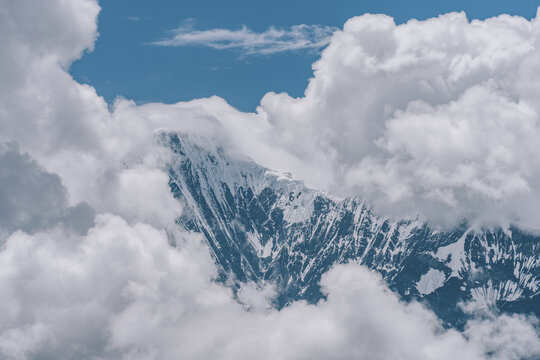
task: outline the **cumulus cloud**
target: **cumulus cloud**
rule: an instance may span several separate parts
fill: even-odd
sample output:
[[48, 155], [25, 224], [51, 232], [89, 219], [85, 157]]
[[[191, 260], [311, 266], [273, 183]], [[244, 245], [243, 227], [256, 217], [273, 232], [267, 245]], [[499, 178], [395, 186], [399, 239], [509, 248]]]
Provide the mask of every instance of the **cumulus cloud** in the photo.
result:
[[92, 224], [94, 215], [92, 210], [85, 202], [69, 208], [67, 192], [60, 179], [57, 175], [48, 173], [38, 166], [28, 155], [21, 153], [15, 143], [0, 145], [0, 200], [0, 240], [4, 240], [5, 235], [18, 229], [30, 232], [45, 228], [50, 224], [54, 225], [60, 222], [72, 227], [81, 232], [86, 231]]
[[[390, 17], [383, 15], [365, 15], [348, 20], [343, 29], [335, 33], [328, 47], [314, 66], [314, 75], [302, 98], [292, 98], [286, 94], [269, 93], [262, 100], [258, 112], [271, 126], [269, 141], [301, 160], [302, 167], [292, 163], [282, 166], [312, 184], [345, 194], [360, 194], [380, 212], [400, 217], [420, 217], [438, 224], [452, 225], [465, 219], [480, 225], [515, 225], [538, 230], [540, 183], [540, 163], [536, 154], [536, 145], [540, 132], [538, 98], [540, 94], [538, 85], [540, 20], [503, 15], [483, 21], [468, 21], [464, 13], [451, 13], [423, 21], [412, 20], [398, 27]], [[327, 176], [313, 176], [317, 171]], [[270, 163], [275, 169], [280, 164]]]
[[[403, 304], [388, 290], [379, 277], [358, 265], [351, 264], [338, 266], [324, 276], [321, 284], [328, 297], [315, 306], [300, 301], [280, 311], [255, 306], [249, 311], [235, 300], [231, 290], [212, 281], [217, 274], [208, 250], [199, 237], [174, 230], [170, 234], [144, 224], [129, 225], [117, 216], [105, 214], [97, 217], [95, 225], [85, 237], [56, 229], [29, 235], [18, 231], [8, 239], [0, 255], [0, 318], [0, 354], [6, 358], [23, 359], [32, 358], [175, 359], [179, 358], [202, 359], [216, 358], [227, 359], [296, 359], [307, 358], [330, 359], [387, 359], [391, 358], [414, 359], [483, 359], [487, 350], [504, 354], [521, 344], [518, 354], [537, 356], [540, 352], [534, 327], [516, 317], [505, 317], [495, 331], [488, 323], [472, 324], [468, 331], [483, 341], [468, 340], [456, 331], [443, 329], [434, 314], [417, 303]], [[497, 334], [496, 343], [490, 335], [490, 343], [485, 348], [484, 337], [489, 334]], [[175, 248], [168, 245], [171, 235], [175, 240]], [[507, 348], [516, 338], [519, 343]], [[509, 329], [503, 325], [513, 324]], [[482, 332], [475, 330], [480, 325]]]
[[307, 24], [296, 25], [283, 29], [272, 27], [263, 32], [254, 32], [245, 26], [237, 30], [221, 29], [197, 30], [193, 29], [192, 22], [188, 22], [187, 24], [172, 31], [173, 37], [153, 42], [152, 45], [167, 46], [192, 46], [196, 45], [209, 47], [220, 50], [227, 49], [239, 49], [244, 55], [267, 55], [282, 52], [304, 50], [318, 50], [328, 45], [332, 34], [337, 28], [321, 25], [305, 25]]
[[[182, 358], [263, 359], [334, 358], [478, 359], [515, 353], [534, 358], [540, 356], [535, 322], [520, 316], [484, 318], [469, 323], [464, 334], [443, 329], [433, 313], [417, 303], [403, 304], [382, 282], [380, 278], [355, 264], [337, 266], [323, 277], [322, 286], [327, 298], [314, 305], [299, 301], [279, 311], [268, 306], [273, 296], [272, 287], [247, 284], [237, 295], [215, 280], [217, 270], [201, 237], [180, 230], [173, 220], [181, 210], [171, 194], [163, 167], [170, 155], [155, 139], [161, 130], [173, 130], [211, 139], [264, 163], [293, 170], [299, 175], [324, 173], [312, 178], [324, 184], [335, 184], [341, 174], [353, 187], [364, 182], [367, 188], [383, 185], [372, 184], [382, 165], [396, 163], [395, 176], [410, 175], [404, 191], [416, 179], [409, 166], [422, 162], [422, 144], [416, 144], [411, 134], [425, 132], [426, 123], [442, 118], [448, 128], [467, 126], [454, 118], [475, 119], [480, 107], [460, 111], [458, 104], [484, 99], [483, 111], [489, 112], [493, 99], [501, 100], [492, 117], [474, 125], [494, 136], [500, 136], [498, 125], [513, 132], [505, 115], [519, 110], [519, 134], [529, 134], [534, 127], [535, 105], [500, 88], [497, 81], [474, 83], [490, 69], [514, 71], [515, 52], [505, 58], [503, 48], [525, 54], [532, 49], [514, 41], [534, 30], [534, 23], [507, 17], [474, 24], [479, 30], [450, 43], [463, 50], [462, 63], [453, 59], [458, 73], [440, 82], [432, 77], [448, 54], [433, 28], [439, 29], [448, 40], [464, 26], [472, 26], [458, 14], [435, 19], [427, 29], [422, 22], [397, 29], [389, 18], [367, 17], [352, 20], [334, 38], [319, 63], [305, 98], [293, 100], [286, 95], [266, 95], [257, 114], [241, 114], [217, 97], [172, 105], [148, 104], [140, 107], [125, 99], [118, 99], [111, 110], [93, 88], [76, 83], [66, 71], [70, 63], [94, 44], [99, 7], [95, 0], [51, 0], [38, 3], [25, 0], [15, 2], [3, 1], [0, 10], [0, 74], [4, 82], [0, 95], [0, 142], [5, 143], [0, 150], [0, 182], [3, 200], [0, 210], [3, 241], [0, 251], [0, 355], [10, 359], [173, 359]], [[481, 162], [489, 170], [490, 162], [506, 161], [517, 174], [502, 196], [534, 186], [520, 181], [519, 176], [529, 178], [513, 160], [512, 132], [489, 161], [484, 156], [484, 147], [468, 163]], [[422, 89], [433, 89], [433, 97], [418, 99], [419, 89], [398, 96], [406, 84], [415, 84], [423, 70], [414, 64], [428, 60], [405, 51], [406, 57], [392, 61], [392, 54], [400, 45], [432, 53], [435, 64]], [[483, 29], [494, 22], [504, 45], [487, 47], [491, 52], [482, 60], [468, 57], [473, 39], [480, 54], [491, 32]], [[482, 191], [488, 199], [508, 174], [502, 170], [501, 178], [488, 173], [489, 187], [481, 180], [467, 191]], [[384, 60], [397, 71], [396, 83], [370, 79]], [[365, 181], [356, 171], [363, 160], [374, 163]], [[416, 41], [415, 32], [443, 48], [438, 53], [424, 44], [428, 40]], [[388, 91], [396, 103], [386, 106], [381, 96]], [[460, 162], [452, 155], [444, 164], [450, 170]], [[93, 225], [65, 226], [91, 217]], [[431, 138], [442, 137], [446, 132], [433, 127]], [[536, 88], [532, 82], [522, 90], [533, 96]], [[410, 129], [411, 139], [399, 138], [403, 128]], [[511, 27], [517, 27], [515, 38], [504, 38]], [[458, 179], [449, 178], [450, 187], [462, 186]], [[445, 147], [431, 156], [440, 161]], [[363, 94], [359, 83], [375, 92]], [[534, 61], [530, 60], [523, 70], [534, 68]], [[467, 61], [482, 69], [476, 74]], [[455, 21], [450, 29], [438, 24]], [[394, 33], [413, 33], [403, 39]], [[409, 75], [404, 75], [402, 66], [409, 66]], [[442, 145], [454, 149], [450, 139]], [[451, 89], [439, 95], [438, 87]], [[516, 78], [508, 76], [508, 88]], [[391, 177], [387, 186], [396, 185]]]
[[519, 315], [510, 316], [505, 314], [497, 316], [487, 313], [484, 317], [480, 316], [476, 313], [478, 317], [468, 322], [464, 335], [473, 343], [477, 343], [481, 344], [485, 354], [490, 354], [491, 359], [500, 360], [509, 360], [532, 359], [540, 355], [540, 344], [538, 336], [538, 319]]
[[104, 170], [95, 168], [99, 163], [102, 133], [108, 116], [107, 104], [97, 95], [94, 88], [76, 83], [65, 70], [73, 61], [81, 56], [86, 49], [92, 49], [97, 33], [97, 16], [100, 9], [95, 1], [80, 1], [60, 0], [45, 2], [24, 1], [2, 1], [0, 13], [0, 44], [2, 51], [0, 58], [0, 74], [3, 84], [0, 94], [0, 120], [2, 127], [0, 142], [16, 141], [23, 152], [27, 153], [48, 171], [58, 174], [69, 191], [71, 203], [77, 203], [83, 198], [89, 183], [95, 181], [95, 175]]
[[[0, 143], [12, 142], [41, 169], [57, 177], [65, 188], [63, 197], [58, 193], [57, 200], [73, 207], [82, 202], [100, 212], [109, 209], [134, 221], [135, 214], [151, 224], [163, 225], [160, 215], [168, 213], [168, 220], [178, 215], [180, 206], [172, 200], [166, 201], [170, 193], [166, 174], [162, 169], [168, 155], [157, 144], [155, 131], [145, 119], [111, 114], [107, 104], [92, 87], [76, 83], [66, 70], [71, 63], [87, 50], [91, 50], [97, 37], [97, 16], [100, 9], [96, 1], [51, 0], [37, 5], [30, 1], [23, 0], [15, 3], [7, 1], [0, 11], [0, 44], [2, 51], [0, 58], [0, 74], [4, 85], [0, 91], [0, 120], [2, 127]], [[41, 196], [56, 197], [52, 191]], [[159, 204], [150, 202], [150, 198], [158, 199]]]

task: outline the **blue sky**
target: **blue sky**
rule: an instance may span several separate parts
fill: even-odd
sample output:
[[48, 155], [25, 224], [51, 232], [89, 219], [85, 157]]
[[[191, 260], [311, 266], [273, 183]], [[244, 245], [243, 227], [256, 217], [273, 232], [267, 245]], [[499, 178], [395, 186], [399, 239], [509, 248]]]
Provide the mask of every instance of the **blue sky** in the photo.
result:
[[406, 2], [397, 0], [375, 1], [310, 1], [290, 0], [258, 1], [238, 0], [226, 1], [204, 0], [195, 1], [161, 0], [157, 1], [141, 0], [103, 0], [99, 23], [100, 36], [93, 51], [72, 65], [71, 72], [77, 81], [92, 84], [109, 103], [119, 94], [138, 103], [153, 102], [171, 103], [215, 95], [223, 97], [232, 105], [244, 111], [253, 111], [267, 91], [286, 92], [294, 96], [301, 96], [312, 73], [311, 65], [319, 56], [315, 50], [303, 50], [265, 55], [244, 55], [240, 49], [218, 50], [198, 45], [174, 47], [155, 46], [148, 43], [171, 37], [171, 31], [190, 21], [194, 30], [207, 30], [217, 28], [237, 30], [244, 26], [255, 32], [264, 32], [271, 26], [284, 29], [297, 24], [319, 25], [341, 27], [348, 18], [365, 13], [383, 13], [393, 16], [399, 24], [412, 18], [423, 19], [447, 12], [464, 10], [470, 19], [477, 18], [482, 19], [503, 13], [533, 18], [540, 2], [527, 0], [515, 1], [460, 0], [454, 1], [415, 0]]

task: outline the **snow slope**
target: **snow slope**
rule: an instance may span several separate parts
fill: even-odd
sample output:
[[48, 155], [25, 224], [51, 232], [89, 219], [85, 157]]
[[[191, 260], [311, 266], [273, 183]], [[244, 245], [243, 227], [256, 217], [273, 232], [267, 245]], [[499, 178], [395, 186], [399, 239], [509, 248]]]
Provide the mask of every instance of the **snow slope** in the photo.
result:
[[381, 274], [392, 289], [407, 299], [421, 299], [431, 306], [448, 325], [461, 325], [466, 317], [458, 304], [464, 301], [473, 301], [484, 306], [511, 311], [540, 310], [532, 304], [538, 301], [540, 290], [540, 239], [515, 229], [501, 229], [473, 230], [466, 225], [449, 232], [442, 232], [418, 221], [391, 219], [376, 215], [358, 198], [339, 199], [305, 186], [288, 175], [268, 170], [247, 159], [225, 153], [223, 149], [208, 142], [176, 134], [162, 134], [162, 142], [175, 153], [169, 165], [170, 186], [177, 199], [184, 204], [185, 210], [178, 222], [187, 228], [204, 234], [224, 280], [238, 283], [248, 281], [273, 281], [277, 286], [276, 306], [280, 307], [295, 299], [305, 299], [313, 303], [322, 297], [318, 283], [321, 276], [334, 264], [352, 261], [361, 263]]

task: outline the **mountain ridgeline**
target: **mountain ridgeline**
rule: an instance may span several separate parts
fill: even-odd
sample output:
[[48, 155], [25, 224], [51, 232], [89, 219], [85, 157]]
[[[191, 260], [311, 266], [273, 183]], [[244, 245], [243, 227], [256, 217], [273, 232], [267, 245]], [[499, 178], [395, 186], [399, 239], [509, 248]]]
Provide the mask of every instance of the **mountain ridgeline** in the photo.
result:
[[523, 232], [516, 228], [475, 230], [464, 225], [450, 232], [440, 232], [419, 221], [398, 220], [376, 215], [358, 198], [335, 198], [321, 191], [308, 188], [301, 182], [258, 165], [251, 160], [227, 154], [223, 149], [185, 135], [163, 134], [161, 141], [175, 153], [168, 167], [171, 188], [176, 198], [184, 204], [184, 213], [177, 221], [187, 229], [202, 233], [206, 239], [221, 275], [221, 280], [238, 284], [242, 282], [273, 282], [277, 288], [276, 306], [281, 307], [301, 298], [313, 303], [323, 298], [319, 285], [320, 277], [336, 263], [357, 262], [381, 274], [388, 286], [405, 300], [416, 299], [422, 301], [435, 311], [447, 326], [462, 326], [468, 317], [459, 304], [471, 301], [485, 307], [511, 312], [535, 312], [540, 316], [540, 238]]

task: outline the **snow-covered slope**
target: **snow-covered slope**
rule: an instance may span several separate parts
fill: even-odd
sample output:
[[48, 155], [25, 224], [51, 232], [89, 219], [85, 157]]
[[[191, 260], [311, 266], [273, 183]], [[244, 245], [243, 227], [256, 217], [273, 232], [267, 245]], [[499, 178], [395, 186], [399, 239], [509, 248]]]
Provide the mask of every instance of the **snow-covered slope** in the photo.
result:
[[276, 283], [278, 292], [277, 306], [282, 306], [295, 299], [305, 299], [314, 302], [321, 298], [318, 282], [322, 274], [335, 264], [350, 261], [359, 262], [380, 273], [392, 289], [400, 293], [406, 299], [423, 298], [448, 324], [459, 325], [466, 318], [457, 303], [470, 300], [485, 306], [511, 311], [537, 311], [540, 288], [540, 239], [515, 229], [494, 229], [475, 231], [464, 225], [450, 232], [440, 232], [418, 221], [395, 220], [375, 215], [357, 198], [338, 199], [316, 190], [306, 188], [302, 182], [291, 179], [287, 174], [276, 173], [245, 159], [226, 154], [221, 148], [198, 141], [183, 135], [164, 134], [162, 140], [175, 154], [169, 168], [171, 188], [177, 198], [184, 203], [185, 211], [178, 221], [190, 230], [202, 232], [207, 239], [224, 280], [240, 282], [249, 281], [271, 281]]

